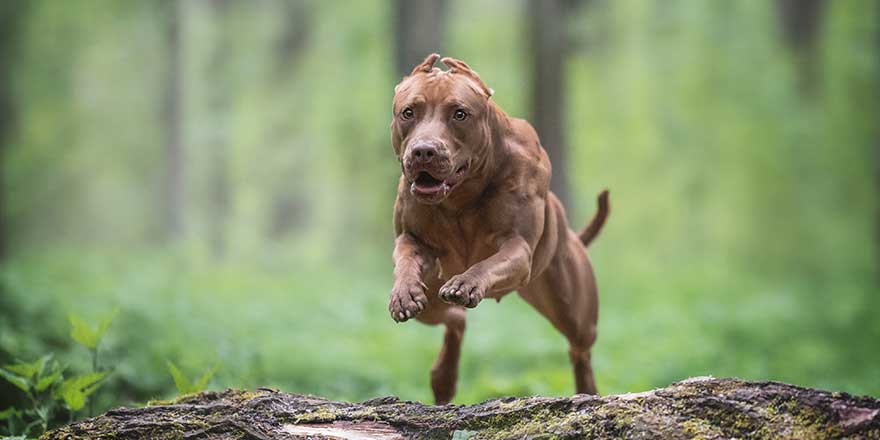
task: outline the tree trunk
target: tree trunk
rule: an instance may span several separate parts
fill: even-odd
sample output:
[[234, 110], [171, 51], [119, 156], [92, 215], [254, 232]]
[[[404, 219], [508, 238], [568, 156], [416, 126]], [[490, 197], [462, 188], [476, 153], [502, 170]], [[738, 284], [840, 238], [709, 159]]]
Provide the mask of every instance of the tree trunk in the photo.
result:
[[308, 39], [314, 25], [309, 3], [301, 1], [283, 2], [281, 12], [285, 17], [285, 23], [279, 39], [276, 45], [277, 62], [275, 71], [280, 81], [286, 80], [296, 66], [305, 50]]
[[395, 65], [397, 75], [401, 77], [410, 73], [414, 66], [421, 62], [426, 56], [434, 52], [441, 53], [443, 48], [442, 42], [445, 28], [448, 0], [394, 0], [393, 7], [395, 15], [394, 20]]
[[99, 417], [78, 422], [43, 435], [44, 440], [70, 440], [104, 438], [123, 439], [292, 439], [508, 439], [543, 438], [682, 439], [691, 438], [724, 439], [728, 438], [817, 439], [844, 437], [877, 438], [880, 434], [880, 401], [867, 397], [855, 397], [842, 393], [832, 393], [773, 382], [748, 382], [735, 379], [696, 378], [650, 392], [604, 397], [578, 395], [567, 398], [530, 397], [497, 399], [470, 406], [432, 406], [385, 397], [356, 404], [266, 390], [251, 392], [230, 390], [186, 396], [172, 402], [163, 402], [144, 408], [117, 408]]
[[207, 150], [209, 155], [208, 210], [208, 229], [211, 252], [215, 258], [222, 258], [226, 253], [227, 226], [231, 203], [231, 191], [229, 166], [230, 132], [230, 94], [233, 88], [230, 77], [229, 53], [231, 49], [233, 36], [228, 25], [230, 4], [229, 0], [212, 0], [211, 4], [215, 29], [212, 51], [209, 59], [207, 77], [211, 78], [212, 84], [209, 90], [208, 105], [211, 112], [212, 126]]
[[564, 23], [570, 2], [563, 0], [530, 0], [529, 6], [531, 51], [533, 55], [532, 84], [532, 115], [531, 120], [552, 163], [551, 190], [567, 205], [570, 200], [567, 164], [567, 142], [564, 129], [566, 101], [564, 91], [565, 82], [564, 65], [568, 49]]
[[815, 89], [819, 78], [818, 51], [818, 43], [826, 5], [826, 0], [777, 0], [777, 8], [783, 40], [792, 51], [798, 65], [800, 86], [804, 94], [811, 94]]
[[0, 61], [0, 105], [0, 260], [5, 258], [9, 250], [9, 236], [8, 221], [5, 206], [5, 200], [4, 157], [16, 134], [17, 128], [17, 116], [13, 79], [13, 69], [19, 64], [15, 61], [21, 45], [22, 34], [21, 29], [26, 15], [25, 10], [28, 5], [28, 0], [7, 0], [0, 3]]
[[[296, 77], [296, 71], [303, 57], [307, 52], [309, 40], [314, 36], [314, 9], [309, 3], [301, 1], [284, 2], [282, 13], [285, 17], [284, 28], [276, 45], [276, 65], [274, 70], [277, 82], [283, 87], [294, 88], [286, 85]], [[281, 178], [270, 190], [272, 200], [267, 213], [268, 223], [266, 233], [268, 239], [274, 242], [281, 240], [294, 229], [300, 225], [308, 209], [303, 194], [304, 189], [291, 186]], [[273, 125], [269, 132], [277, 133], [279, 142], [290, 142], [290, 138], [284, 138], [284, 134], [290, 134], [298, 131], [295, 121], [290, 118], [284, 118]], [[295, 175], [302, 173], [303, 161], [297, 161], [284, 167], [286, 174]]]
[[181, 31], [184, 7], [181, 2], [174, 0], [165, 0], [165, 19], [168, 23], [167, 40], [168, 62], [165, 83], [164, 95], [162, 99], [162, 117], [165, 133], [165, 169], [163, 199], [163, 213], [164, 233], [167, 240], [172, 241], [182, 238], [186, 233], [185, 212], [187, 189], [186, 156], [183, 143], [183, 102], [184, 84], [183, 71], [184, 67]]

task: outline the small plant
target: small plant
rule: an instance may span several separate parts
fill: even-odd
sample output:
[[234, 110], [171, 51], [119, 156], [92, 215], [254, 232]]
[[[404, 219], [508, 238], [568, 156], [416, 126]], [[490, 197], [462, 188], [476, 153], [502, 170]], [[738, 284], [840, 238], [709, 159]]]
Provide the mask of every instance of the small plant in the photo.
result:
[[96, 391], [107, 374], [106, 372], [92, 373], [64, 379], [64, 368], [49, 354], [29, 363], [20, 361], [0, 368], [0, 376], [22, 391], [27, 398], [28, 406], [23, 409], [12, 407], [0, 412], [0, 419], [6, 423], [5, 434], [26, 436], [33, 433], [40, 434], [46, 431], [53, 420], [65, 410], [70, 418], [76, 412], [83, 408], [90, 395]]
[[99, 371], [98, 358], [98, 348], [103, 338], [112, 322], [118, 313], [118, 309], [100, 318], [97, 328], [94, 328], [80, 316], [74, 313], [70, 313], [68, 317], [71, 327], [70, 335], [72, 339], [89, 350], [92, 356], [92, 368], [93, 372]]
[[190, 394], [199, 392], [204, 390], [214, 375], [218, 367], [216, 365], [201, 375], [198, 379], [193, 382], [171, 361], [167, 361], [167, 367], [175, 383], [176, 388], [180, 394]]
[[[110, 325], [118, 313], [118, 308], [113, 311], [101, 317], [98, 323], [97, 327], [93, 328], [90, 324], [78, 315], [74, 313], [69, 313], [68, 318], [71, 325], [70, 335], [72, 339], [89, 350], [92, 362], [92, 373], [97, 374], [101, 372], [99, 365], [99, 346]], [[89, 416], [94, 415], [94, 408], [90, 401], [89, 412]]]
[[87, 348], [91, 352], [92, 371], [86, 374], [76, 375], [66, 378], [67, 368], [63, 366], [50, 354], [31, 362], [20, 361], [0, 367], [0, 376], [23, 392], [26, 398], [26, 408], [11, 407], [0, 411], [0, 435], [15, 436], [18, 437], [0, 437], [0, 440], [23, 439], [33, 435], [40, 435], [52, 426], [54, 422], [67, 416], [66, 420], [71, 421], [76, 413], [84, 408], [87, 403], [91, 404], [90, 396], [98, 390], [110, 371], [100, 371], [98, 347], [117, 313], [116, 310], [101, 319], [96, 327], [90, 325], [78, 315], [71, 313], [69, 317], [72, 339]]

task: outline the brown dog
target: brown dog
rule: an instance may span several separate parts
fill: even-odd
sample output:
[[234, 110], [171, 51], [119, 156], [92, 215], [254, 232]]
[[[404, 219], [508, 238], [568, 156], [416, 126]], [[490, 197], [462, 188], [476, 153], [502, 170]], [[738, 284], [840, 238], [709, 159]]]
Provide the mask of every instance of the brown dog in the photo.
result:
[[585, 247], [598, 233], [608, 215], [607, 190], [599, 196], [599, 208], [589, 226], [578, 237], [568, 226], [563, 206], [549, 188], [551, 165], [534, 129], [525, 120], [510, 118], [490, 98], [493, 92], [465, 62], [449, 58], [441, 60], [450, 69], [445, 72], [434, 66], [440, 55], [431, 54], [397, 85], [393, 102], [392, 145], [403, 168], [393, 215], [396, 237], [394, 253], [394, 281], [389, 308], [392, 318], [400, 323], [413, 317], [426, 324], [446, 326], [443, 345], [431, 372], [431, 383], [437, 404], [449, 403], [455, 392], [461, 343], [465, 326], [465, 307], [474, 308], [483, 298], [499, 299], [514, 290], [548, 319], [569, 340], [577, 393], [597, 394], [589, 354], [595, 340], [598, 311], [597, 287]]

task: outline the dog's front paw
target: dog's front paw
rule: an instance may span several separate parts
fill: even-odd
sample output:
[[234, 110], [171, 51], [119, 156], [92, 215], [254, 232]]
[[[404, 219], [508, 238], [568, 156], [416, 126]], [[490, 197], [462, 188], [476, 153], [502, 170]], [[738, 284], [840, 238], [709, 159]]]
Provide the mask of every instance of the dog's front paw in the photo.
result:
[[396, 282], [392, 290], [389, 308], [392, 318], [397, 322], [404, 322], [414, 317], [423, 311], [428, 302], [427, 296], [425, 295], [426, 287], [423, 283], [419, 281], [413, 282]]
[[454, 276], [449, 280], [445, 284], [439, 291], [440, 298], [447, 302], [461, 305], [470, 308], [475, 308], [483, 298], [487, 289], [484, 282], [476, 277], [470, 276], [467, 273]]

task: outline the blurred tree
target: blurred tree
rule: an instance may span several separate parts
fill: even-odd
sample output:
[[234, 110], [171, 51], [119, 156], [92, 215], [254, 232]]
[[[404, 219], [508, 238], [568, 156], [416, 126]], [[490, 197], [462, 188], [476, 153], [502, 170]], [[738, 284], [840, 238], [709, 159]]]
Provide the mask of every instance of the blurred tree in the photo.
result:
[[393, 9], [395, 15], [394, 22], [395, 63], [396, 73], [400, 76], [408, 74], [416, 64], [420, 62], [428, 55], [433, 52], [442, 53], [448, 6], [448, 0], [394, 0]]
[[783, 40], [792, 51], [799, 66], [799, 78], [801, 90], [806, 94], [810, 94], [816, 87], [819, 73], [817, 46], [820, 39], [823, 18], [825, 14], [826, 0], [777, 0], [777, 8]]
[[232, 91], [229, 56], [233, 35], [229, 25], [230, 0], [212, 0], [210, 4], [214, 15], [213, 20], [216, 30], [208, 64], [207, 76], [213, 83], [208, 89], [208, 103], [213, 120], [209, 143], [208, 221], [209, 237], [212, 254], [216, 257], [222, 257], [226, 251], [226, 231], [231, 203], [229, 168], [229, 160], [230, 95]]
[[[295, 80], [294, 71], [307, 51], [310, 36], [313, 30], [314, 11], [306, 1], [283, 2], [284, 25], [276, 45], [277, 57], [275, 71], [276, 81], [281, 82]], [[267, 234], [270, 239], [277, 240], [281, 238], [301, 223], [303, 219], [306, 205], [301, 188], [293, 188], [286, 184], [278, 183], [271, 191], [271, 202], [269, 209]], [[274, 130], [278, 132], [285, 132], [294, 131], [293, 122], [290, 118], [284, 118]], [[295, 89], [295, 84], [285, 86], [289, 89]], [[290, 172], [295, 173], [299, 171], [294, 167]]]
[[[9, 0], [0, 2], [0, 61], [0, 115], [0, 183], [5, 183], [2, 166], [4, 153], [14, 138], [17, 126], [17, 117], [13, 69], [17, 64], [15, 60], [21, 44], [21, 30], [26, 14], [27, 0]], [[0, 260], [7, 255], [9, 243], [9, 235], [5, 210], [5, 198], [0, 190]]]
[[283, 2], [283, 8], [282, 12], [285, 17], [285, 23], [276, 47], [277, 53], [277, 72], [279, 76], [285, 77], [289, 74], [291, 69], [296, 65], [307, 46], [311, 26], [309, 4], [303, 1], [295, 1], [291, 2]]
[[185, 212], [187, 187], [186, 156], [183, 141], [183, 96], [184, 92], [183, 63], [184, 57], [181, 38], [181, 29], [184, 19], [184, 6], [176, 0], [167, 0], [163, 3], [164, 11], [164, 18], [167, 22], [167, 42], [168, 60], [161, 111], [165, 133], [166, 155], [163, 202], [164, 232], [167, 240], [181, 239], [185, 233]]
[[532, 55], [532, 95], [531, 104], [532, 112], [531, 121], [534, 125], [553, 165], [551, 189], [567, 206], [570, 200], [567, 166], [567, 142], [563, 127], [565, 119], [565, 95], [563, 89], [566, 81], [564, 69], [565, 60], [568, 50], [568, 45], [564, 23], [566, 17], [575, 3], [569, 0], [530, 0], [529, 11], [530, 27], [529, 31]]
[[[3, 169], [6, 165], [5, 152], [15, 137], [18, 123], [13, 70], [17, 64], [16, 60], [21, 44], [22, 29], [26, 15], [27, 0], [11, 0], [0, 2], [0, 60], [4, 60], [0, 65], [0, 182], [3, 186], [0, 190], [0, 260], [4, 259], [9, 251], [9, 232], [6, 215], [5, 176]], [[5, 408], [21, 404], [21, 397], [10, 383], [2, 383], [0, 387], [0, 407]], [[2, 321], [8, 323], [15, 319], [16, 313], [8, 313], [14, 309], [8, 300], [5, 283], [0, 283], [0, 310], [4, 311]], [[5, 364], [12, 361], [12, 355], [0, 347], [0, 363]]]

